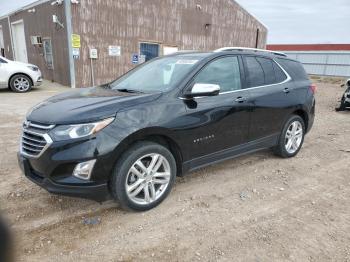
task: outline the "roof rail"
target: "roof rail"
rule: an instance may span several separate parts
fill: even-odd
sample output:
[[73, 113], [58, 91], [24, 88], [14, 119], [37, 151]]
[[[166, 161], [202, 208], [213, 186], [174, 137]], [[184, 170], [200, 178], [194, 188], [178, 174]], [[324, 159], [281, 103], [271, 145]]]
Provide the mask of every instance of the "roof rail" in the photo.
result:
[[285, 57], [287, 57], [287, 55], [285, 53], [273, 51], [268, 50], [264, 49], [251, 48], [243, 47], [224, 47], [213, 51], [215, 52], [232, 51], [245, 51], [262, 52], [269, 53]]

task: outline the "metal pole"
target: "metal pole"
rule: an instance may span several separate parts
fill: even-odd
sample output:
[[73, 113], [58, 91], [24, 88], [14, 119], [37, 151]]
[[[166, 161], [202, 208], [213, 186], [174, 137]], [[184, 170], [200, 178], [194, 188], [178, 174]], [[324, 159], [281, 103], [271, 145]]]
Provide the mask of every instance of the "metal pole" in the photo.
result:
[[67, 45], [68, 43], [69, 62], [70, 76], [71, 88], [76, 88], [75, 73], [75, 68], [73, 55], [72, 42], [72, 24], [71, 5], [71, 0], [64, 0], [64, 3], [66, 20], [67, 40], [68, 38]]
[[94, 71], [93, 64], [93, 60], [91, 57], [90, 60], [91, 72], [92, 86], [95, 86]]
[[[11, 43], [12, 55], [12, 60], [16, 60], [15, 57], [13, 38], [12, 31], [12, 26], [10, 20], [10, 16], [6, 17], [8, 18], [8, 24], [10, 36]], [[4, 46], [5, 48], [5, 45]]]

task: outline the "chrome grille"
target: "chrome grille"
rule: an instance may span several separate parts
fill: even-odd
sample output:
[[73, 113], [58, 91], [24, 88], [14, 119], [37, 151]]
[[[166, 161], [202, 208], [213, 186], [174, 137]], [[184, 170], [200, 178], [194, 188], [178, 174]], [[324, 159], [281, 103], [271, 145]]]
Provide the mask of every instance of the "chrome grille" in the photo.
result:
[[25, 121], [23, 124], [23, 132], [21, 140], [21, 154], [31, 157], [40, 157], [43, 152], [49, 147], [52, 142], [51, 137], [46, 133], [54, 127], [54, 125], [46, 125]]

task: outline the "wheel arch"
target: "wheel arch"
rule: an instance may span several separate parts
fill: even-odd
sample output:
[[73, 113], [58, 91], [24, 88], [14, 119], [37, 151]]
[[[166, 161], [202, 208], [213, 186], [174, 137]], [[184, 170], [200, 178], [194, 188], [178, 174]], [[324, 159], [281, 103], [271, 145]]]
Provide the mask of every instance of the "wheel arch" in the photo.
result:
[[19, 72], [15, 72], [17, 73], [13, 73], [9, 78], [8, 83], [8, 87], [10, 87], [10, 85], [12, 78], [16, 76], [17, 75], [24, 75], [29, 78], [30, 82], [31, 82], [31, 86], [35, 85], [34, 84], [34, 82], [30, 75], [29, 75], [25, 73]]
[[183, 164], [183, 153], [175, 139], [170, 136], [168, 130], [163, 128], [148, 128], [146, 129], [140, 130], [136, 132], [131, 134], [119, 143], [119, 144], [115, 150], [115, 165], [122, 154], [132, 146], [136, 143], [143, 141], [148, 141], [152, 142], [157, 143], [165, 147], [172, 153], [174, 157], [176, 162], [177, 172], [177, 176], [183, 176], [182, 162]]
[[306, 111], [300, 108], [300, 109], [295, 110], [293, 113], [295, 115], [297, 115], [301, 117], [304, 121], [305, 126], [305, 130], [308, 130], [309, 121], [309, 117]]

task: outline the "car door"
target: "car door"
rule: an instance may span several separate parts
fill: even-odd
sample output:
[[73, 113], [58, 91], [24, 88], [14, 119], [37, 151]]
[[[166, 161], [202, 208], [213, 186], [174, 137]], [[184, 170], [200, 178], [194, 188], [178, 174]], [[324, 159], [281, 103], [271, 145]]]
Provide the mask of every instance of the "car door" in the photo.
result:
[[243, 58], [247, 80], [248, 88], [250, 92], [250, 97], [252, 105], [251, 124], [249, 134], [249, 140], [252, 141], [262, 138], [277, 135], [280, 133], [286, 117], [290, 110], [290, 99], [293, 94], [293, 84], [286, 72], [272, 59], [266, 57], [252, 56], [244, 56]]
[[[188, 127], [183, 135], [186, 140], [187, 152], [190, 152], [190, 159], [198, 158], [204, 156], [240, 145], [247, 142], [249, 126], [249, 107], [248, 102], [249, 98], [249, 94], [248, 90], [242, 89], [242, 67], [242, 62], [240, 56], [226, 56], [218, 58], [204, 66], [194, 78], [189, 85], [190, 89], [195, 84], [215, 84], [220, 86], [220, 94], [216, 96], [206, 97], [200, 97], [192, 99], [183, 100], [186, 106]], [[206, 161], [204, 157], [203, 161]]]

